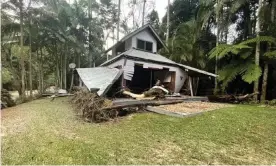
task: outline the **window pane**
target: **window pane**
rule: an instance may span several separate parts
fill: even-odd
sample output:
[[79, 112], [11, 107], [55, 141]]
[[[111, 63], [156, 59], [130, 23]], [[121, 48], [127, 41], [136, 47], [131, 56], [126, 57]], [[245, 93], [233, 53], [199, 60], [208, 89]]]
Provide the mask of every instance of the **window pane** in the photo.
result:
[[153, 43], [149, 42], [146, 42], [146, 50], [152, 52]]
[[138, 50], [139, 49], [143, 49], [144, 51], [145, 47], [145, 41], [139, 40], [138, 38], [137, 45]]

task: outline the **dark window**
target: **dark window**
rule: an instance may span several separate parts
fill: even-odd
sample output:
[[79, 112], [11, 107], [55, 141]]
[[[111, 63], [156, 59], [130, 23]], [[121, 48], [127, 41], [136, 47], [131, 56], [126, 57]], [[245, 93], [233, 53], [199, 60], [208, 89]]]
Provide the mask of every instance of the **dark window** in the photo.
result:
[[138, 38], [137, 45], [138, 50], [139, 49], [143, 49], [144, 51], [145, 47], [145, 41], [139, 40]]
[[149, 42], [146, 42], [146, 49], [145, 50], [152, 52], [153, 43]]
[[145, 41], [138, 39], [137, 40], [137, 48], [143, 50], [149, 51], [152, 52], [153, 50], [153, 44], [154, 43]]

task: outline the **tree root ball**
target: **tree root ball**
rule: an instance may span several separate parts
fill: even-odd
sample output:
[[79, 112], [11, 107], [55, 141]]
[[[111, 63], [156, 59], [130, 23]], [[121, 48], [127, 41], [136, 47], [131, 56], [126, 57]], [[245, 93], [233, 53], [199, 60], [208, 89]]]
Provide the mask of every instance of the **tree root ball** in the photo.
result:
[[116, 118], [118, 114], [117, 110], [101, 110], [102, 108], [111, 106], [112, 105], [112, 101], [107, 99], [103, 97], [99, 97], [96, 93], [93, 93], [85, 91], [77, 91], [72, 99], [72, 103], [76, 111], [82, 115], [82, 116], [86, 121], [99, 123], [100, 122], [107, 121], [111, 119]]

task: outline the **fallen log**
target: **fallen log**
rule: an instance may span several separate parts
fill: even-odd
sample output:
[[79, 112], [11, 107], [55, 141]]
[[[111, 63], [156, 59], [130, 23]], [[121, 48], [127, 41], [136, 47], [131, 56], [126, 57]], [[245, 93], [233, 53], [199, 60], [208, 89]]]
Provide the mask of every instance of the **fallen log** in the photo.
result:
[[258, 94], [260, 94], [258, 92], [256, 93], [248, 94], [241, 96], [233, 96], [235, 97], [237, 101], [243, 101], [249, 99]]
[[50, 97], [52, 102], [55, 98], [61, 97], [74, 96], [74, 94], [56, 94], [49, 97], [49, 99]]
[[230, 103], [238, 103], [249, 100], [251, 98], [255, 95], [259, 93], [251, 93], [253, 94], [239, 95], [241, 96], [229, 95], [213, 95], [207, 96], [209, 101], [211, 102], [215, 102]]
[[171, 101], [163, 100], [154, 100], [150, 101], [134, 101], [122, 103], [119, 105], [114, 105], [109, 107], [105, 107], [100, 110], [107, 110], [118, 109], [130, 107], [135, 107], [152, 106], [156, 106], [163, 105], [174, 104], [181, 103], [184, 101], [178, 100], [173, 100], [175, 101], [169, 100]]

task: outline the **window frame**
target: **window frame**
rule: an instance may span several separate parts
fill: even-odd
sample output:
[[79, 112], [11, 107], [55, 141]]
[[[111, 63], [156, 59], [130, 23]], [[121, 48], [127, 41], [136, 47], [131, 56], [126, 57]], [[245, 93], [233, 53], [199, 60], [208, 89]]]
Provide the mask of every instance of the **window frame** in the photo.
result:
[[[136, 38], [136, 42], [137, 40], [136, 44], [136, 48], [142, 50], [150, 52], [153, 52], [153, 42], [144, 40], [142, 39]], [[144, 44], [144, 48], [139, 48], [138, 46], [138, 42], [139, 40], [144, 42], [143, 46]], [[150, 51], [146, 49], [146, 47], [147, 43], [151, 43], [151, 50]]]

